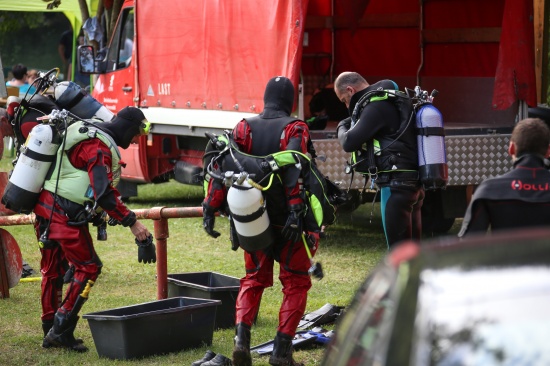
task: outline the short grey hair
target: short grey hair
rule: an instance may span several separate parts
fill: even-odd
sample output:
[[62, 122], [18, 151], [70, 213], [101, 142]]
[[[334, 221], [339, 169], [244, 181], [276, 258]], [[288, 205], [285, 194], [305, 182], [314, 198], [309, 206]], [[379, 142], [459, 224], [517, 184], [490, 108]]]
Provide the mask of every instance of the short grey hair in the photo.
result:
[[346, 87], [349, 86], [357, 87], [368, 83], [359, 73], [355, 72], [342, 72], [336, 79], [334, 84], [334, 88], [338, 90], [341, 93], [345, 92]]

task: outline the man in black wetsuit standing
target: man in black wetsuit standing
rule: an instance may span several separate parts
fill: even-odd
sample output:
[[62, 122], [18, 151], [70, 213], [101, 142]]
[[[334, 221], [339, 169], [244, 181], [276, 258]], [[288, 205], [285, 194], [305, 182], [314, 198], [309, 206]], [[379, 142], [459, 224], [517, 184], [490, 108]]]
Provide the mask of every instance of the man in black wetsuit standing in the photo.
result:
[[460, 232], [457, 236], [462, 237], [475, 233], [485, 233], [489, 228], [493, 231], [523, 227], [550, 226], [550, 172], [545, 158], [550, 155], [550, 129], [542, 120], [535, 118], [529, 118], [521, 121], [515, 126], [512, 133], [508, 151], [513, 160], [514, 169], [498, 177], [488, 179], [481, 183], [476, 190], [467, 209]]
[[[417, 139], [410, 100], [403, 98], [399, 99], [394, 93], [399, 89], [392, 80], [383, 80], [371, 85], [357, 72], [342, 72], [335, 81], [334, 86], [336, 95], [348, 108], [351, 117], [341, 121], [337, 128], [338, 139], [345, 152], [366, 151], [367, 156], [373, 156], [372, 161], [367, 160], [370, 179], [381, 189], [381, 211], [383, 224], [388, 246], [392, 247], [395, 243], [407, 239], [419, 240], [421, 236], [421, 209], [425, 193], [419, 179]], [[374, 151], [369, 154], [369, 144]]]

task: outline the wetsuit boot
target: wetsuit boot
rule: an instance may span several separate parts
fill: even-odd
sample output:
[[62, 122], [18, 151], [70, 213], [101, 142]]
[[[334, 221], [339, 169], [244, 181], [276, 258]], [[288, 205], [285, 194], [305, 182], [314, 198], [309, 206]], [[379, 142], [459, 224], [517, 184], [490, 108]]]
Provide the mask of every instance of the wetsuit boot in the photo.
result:
[[210, 350], [207, 350], [205, 354], [201, 359], [194, 362], [193, 362], [191, 366], [200, 366], [204, 363], [213, 359], [216, 355], [217, 354]]
[[[44, 335], [42, 346], [44, 348], [59, 347], [55, 345], [50, 343], [46, 340], [46, 336], [51, 328], [53, 327], [54, 321], [55, 320], [43, 320], [42, 323], [42, 327]], [[83, 340], [79, 338], [75, 339], [77, 343], [82, 344]]]
[[42, 323], [42, 327], [44, 335], [44, 337], [42, 345], [43, 348], [49, 348], [53, 346], [48, 341], [47, 342], [45, 338], [49, 331], [53, 326], [54, 321], [52, 320], [43, 320]]
[[73, 334], [79, 319], [79, 316], [70, 316], [73, 314], [68, 314], [57, 311], [54, 317], [53, 326], [48, 332], [44, 339], [44, 342], [48, 342], [52, 347], [63, 347], [78, 352], [85, 352], [89, 349], [83, 344], [78, 342], [75, 338]]
[[277, 332], [277, 335], [274, 340], [274, 345], [273, 352], [269, 359], [269, 364], [275, 366], [303, 366], [305, 364], [294, 361], [292, 354], [293, 352], [292, 337], [283, 333]]
[[251, 356], [250, 351], [250, 346], [251, 332], [250, 327], [243, 323], [239, 323], [235, 329], [236, 335], [234, 341], [234, 348], [232, 356], [233, 365], [238, 366], [251, 366], [252, 364]]

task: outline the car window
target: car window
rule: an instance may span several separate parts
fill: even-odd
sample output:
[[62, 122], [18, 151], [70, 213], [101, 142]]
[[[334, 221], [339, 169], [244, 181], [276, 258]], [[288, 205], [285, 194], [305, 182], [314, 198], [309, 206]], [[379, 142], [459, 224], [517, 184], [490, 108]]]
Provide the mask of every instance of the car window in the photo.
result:
[[434, 269], [424, 270], [421, 274], [421, 283], [418, 300], [418, 312], [415, 321], [415, 353], [413, 365], [436, 365], [440, 366], [461, 365], [481, 365], [485, 366], [500, 365], [550, 365], [550, 349], [548, 343], [550, 333], [550, 267], [538, 265], [527, 267], [491, 267], [471, 269], [456, 268]]
[[384, 264], [374, 271], [366, 280], [354, 298], [350, 306], [346, 308], [345, 315], [338, 324], [335, 339], [331, 344], [325, 356], [323, 364], [328, 366], [347, 365], [369, 365], [374, 364], [374, 360], [383, 357], [389, 335], [391, 331], [396, 300], [395, 287], [398, 272], [393, 268]]

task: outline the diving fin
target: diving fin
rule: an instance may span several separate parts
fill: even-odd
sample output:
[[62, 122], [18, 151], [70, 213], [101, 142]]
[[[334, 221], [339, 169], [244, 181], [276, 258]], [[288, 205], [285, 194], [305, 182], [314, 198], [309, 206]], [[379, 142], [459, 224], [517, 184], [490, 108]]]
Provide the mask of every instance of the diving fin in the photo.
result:
[[[292, 341], [293, 347], [294, 349], [298, 349], [314, 343], [318, 343], [317, 340], [319, 336], [319, 333], [308, 331], [301, 331], [296, 333], [296, 334]], [[258, 353], [260, 355], [270, 354], [273, 352], [274, 344], [274, 340], [269, 341], [250, 348], [250, 351]], [[322, 341], [321, 344], [325, 344]]]
[[321, 325], [331, 323], [335, 321], [341, 313], [344, 307], [337, 306], [327, 303], [321, 307], [321, 308], [310, 313], [304, 314], [298, 325], [298, 329], [303, 329]]

